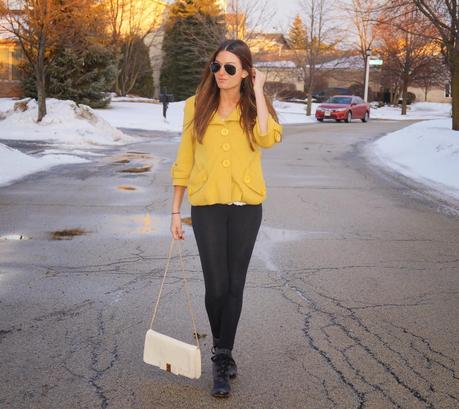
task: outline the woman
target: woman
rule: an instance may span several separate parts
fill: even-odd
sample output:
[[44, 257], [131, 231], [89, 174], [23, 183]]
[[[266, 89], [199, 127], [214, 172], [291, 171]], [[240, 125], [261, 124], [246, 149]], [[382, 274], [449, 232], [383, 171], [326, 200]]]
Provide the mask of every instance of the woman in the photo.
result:
[[205, 70], [195, 95], [186, 100], [184, 113], [183, 132], [176, 159], [171, 169], [171, 174], [174, 191], [172, 210], [171, 231], [173, 238], [184, 240], [180, 214], [180, 209], [185, 189], [188, 188], [188, 196], [191, 207], [192, 225], [198, 248], [205, 282], [205, 305], [213, 336], [213, 384], [212, 395], [218, 397], [228, 397], [230, 390], [229, 378], [236, 377], [237, 369], [232, 352], [237, 327], [241, 312], [246, 274], [262, 218], [262, 203], [267, 195], [261, 163], [260, 147], [268, 148], [281, 141], [282, 129], [273, 106], [262, 90], [266, 76], [252, 67], [252, 56], [248, 47], [242, 40], [226, 40], [217, 48]]

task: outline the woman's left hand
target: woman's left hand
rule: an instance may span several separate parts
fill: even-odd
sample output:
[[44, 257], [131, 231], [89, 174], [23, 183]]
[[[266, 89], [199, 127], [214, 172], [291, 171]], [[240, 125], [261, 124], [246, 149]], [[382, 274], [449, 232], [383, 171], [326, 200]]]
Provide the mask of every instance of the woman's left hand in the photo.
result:
[[260, 71], [255, 68], [252, 68], [252, 73], [253, 85], [255, 90], [258, 89], [263, 90], [263, 87], [266, 80], [266, 75], [264, 72]]

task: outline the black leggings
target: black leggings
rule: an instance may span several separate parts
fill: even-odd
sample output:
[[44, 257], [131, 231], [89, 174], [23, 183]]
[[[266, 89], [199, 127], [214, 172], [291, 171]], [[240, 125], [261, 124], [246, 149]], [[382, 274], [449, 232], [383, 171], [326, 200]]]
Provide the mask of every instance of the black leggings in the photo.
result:
[[218, 204], [198, 206], [191, 206], [192, 225], [198, 248], [205, 282], [205, 305], [211, 327], [212, 335], [219, 340], [217, 345], [221, 348], [233, 348], [236, 331], [242, 308], [244, 285], [249, 264], [262, 218], [262, 203], [255, 205], [236, 205]]

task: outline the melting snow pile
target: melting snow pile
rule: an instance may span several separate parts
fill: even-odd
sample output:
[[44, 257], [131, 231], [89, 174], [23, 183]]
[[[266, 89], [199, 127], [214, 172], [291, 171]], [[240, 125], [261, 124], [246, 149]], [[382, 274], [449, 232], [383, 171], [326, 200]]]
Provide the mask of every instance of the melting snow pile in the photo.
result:
[[88, 106], [82, 104], [78, 105], [70, 100], [60, 100], [50, 97], [47, 101], [47, 113], [41, 122], [36, 122], [38, 110], [38, 103], [33, 99], [27, 99], [16, 102], [16, 109], [11, 108], [0, 116], [0, 139], [29, 140], [47, 140], [60, 146], [75, 147], [87, 147], [96, 148], [105, 145], [119, 145], [137, 141], [138, 139], [125, 134], [112, 126]]

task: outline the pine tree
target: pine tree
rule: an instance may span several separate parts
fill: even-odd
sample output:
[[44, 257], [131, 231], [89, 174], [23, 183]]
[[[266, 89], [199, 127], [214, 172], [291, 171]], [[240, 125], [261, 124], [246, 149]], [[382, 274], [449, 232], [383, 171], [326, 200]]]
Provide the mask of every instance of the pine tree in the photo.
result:
[[162, 49], [164, 55], [160, 78], [161, 86], [163, 92], [173, 93], [176, 100], [182, 100], [194, 94], [201, 77], [203, 69], [207, 69], [206, 64], [212, 53], [225, 38], [226, 31], [224, 17], [216, 4], [215, 0], [176, 0], [170, 7], [167, 19]]
[[289, 36], [289, 40], [290, 46], [294, 49], [305, 49], [307, 41], [306, 36], [306, 30], [304, 25], [299, 15], [297, 15], [294, 20], [290, 28], [288, 38]]
[[[105, 10], [97, 0], [82, 0], [78, 5], [71, 3], [61, 6], [61, 12], [55, 22], [55, 33], [59, 38], [56, 47], [49, 51], [50, 62], [46, 74], [46, 85], [47, 97], [73, 100], [77, 103], [87, 104], [94, 108], [104, 107], [111, 101], [108, 93], [113, 83], [116, 72], [116, 66], [112, 52], [108, 45], [108, 40], [104, 24], [104, 16]], [[25, 72], [23, 86], [25, 92], [28, 96], [36, 97], [35, 77], [31, 73], [31, 66], [23, 66]]]

